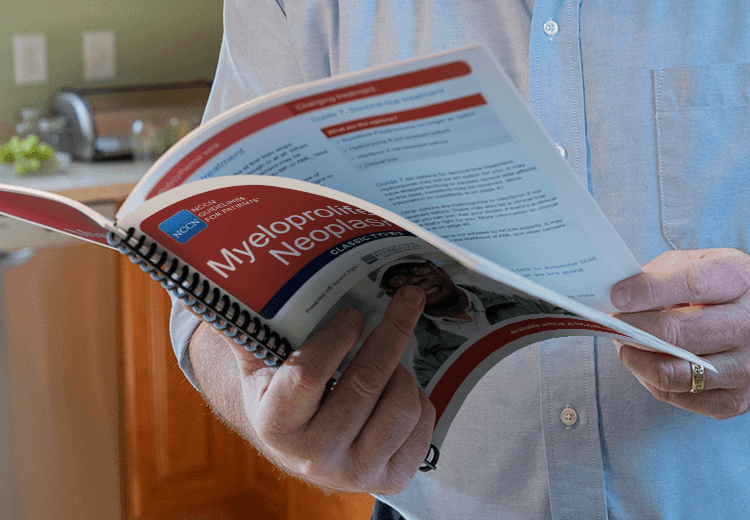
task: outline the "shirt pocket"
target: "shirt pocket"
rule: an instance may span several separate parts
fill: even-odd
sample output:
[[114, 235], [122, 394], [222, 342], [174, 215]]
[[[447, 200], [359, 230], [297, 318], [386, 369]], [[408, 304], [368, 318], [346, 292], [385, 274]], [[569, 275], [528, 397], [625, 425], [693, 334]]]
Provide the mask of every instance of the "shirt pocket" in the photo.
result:
[[746, 250], [750, 240], [750, 63], [655, 69], [653, 74], [662, 231], [669, 244], [675, 249], [700, 249], [712, 247], [732, 247]]

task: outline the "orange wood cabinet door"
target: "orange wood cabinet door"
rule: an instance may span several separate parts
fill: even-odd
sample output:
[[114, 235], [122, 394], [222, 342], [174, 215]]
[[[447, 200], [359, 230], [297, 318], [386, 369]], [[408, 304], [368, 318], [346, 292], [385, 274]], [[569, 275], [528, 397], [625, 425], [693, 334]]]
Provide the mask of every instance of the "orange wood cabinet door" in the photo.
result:
[[5, 435], [0, 438], [3, 459], [0, 463], [0, 518], [46, 520], [118, 519], [121, 506], [118, 429], [118, 362], [121, 349], [119, 341], [117, 287], [117, 253], [92, 244], [76, 244], [39, 250], [24, 264], [3, 270], [4, 286], [2, 293], [4, 315], [0, 317], [0, 383], [6, 392], [0, 419]]
[[120, 262], [124, 349], [122, 382], [124, 483], [125, 519], [140, 520], [183, 518], [277, 520], [369, 520], [373, 501], [368, 495], [349, 494], [328, 496], [302, 482], [284, 476], [250, 447], [237, 435], [226, 428], [210, 411], [197, 391], [187, 381], [177, 365], [168, 335], [169, 296], [158, 284], [123, 257]]
[[171, 349], [168, 331], [169, 296], [161, 287], [123, 257], [121, 261], [121, 297], [123, 309], [123, 337], [125, 345], [123, 359], [123, 434], [127, 516], [131, 519], [188, 508], [235, 495], [240, 492], [239, 483], [240, 460], [237, 442], [211, 414], [198, 394], [175, 367], [176, 361]]

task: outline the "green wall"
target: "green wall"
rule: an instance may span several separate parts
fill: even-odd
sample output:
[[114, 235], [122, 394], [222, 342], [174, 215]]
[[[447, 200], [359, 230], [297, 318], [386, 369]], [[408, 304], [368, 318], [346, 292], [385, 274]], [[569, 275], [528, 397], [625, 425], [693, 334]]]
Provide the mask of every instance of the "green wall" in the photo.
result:
[[[197, 78], [213, 78], [222, 36], [222, 0], [0, 0], [0, 125], [15, 125], [19, 108], [23, 106], [48, 106], [55, 91], [64, 86], [83, 87], [109, 85], [121, 85], [189, 80]], [[13, 33], [45, 33], [47, 46], [48, 78], [47, 83], [17, 86], [14, 80], [12, 46]], [[87, 31], [111, 30], [115, 32], [116, 55], [116, 77], [110, 81], [84, 82], [82, 32]]]

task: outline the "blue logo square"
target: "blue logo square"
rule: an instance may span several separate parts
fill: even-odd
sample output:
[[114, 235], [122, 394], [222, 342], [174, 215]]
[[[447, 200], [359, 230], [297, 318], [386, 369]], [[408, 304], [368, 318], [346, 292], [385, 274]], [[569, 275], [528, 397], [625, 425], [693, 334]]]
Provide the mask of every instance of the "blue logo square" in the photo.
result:
[[185, 243], [199, 232], [207, 227], [206, 223], [187, 210], [182, 210], [158, 225], [159, 229], [181, 244]]

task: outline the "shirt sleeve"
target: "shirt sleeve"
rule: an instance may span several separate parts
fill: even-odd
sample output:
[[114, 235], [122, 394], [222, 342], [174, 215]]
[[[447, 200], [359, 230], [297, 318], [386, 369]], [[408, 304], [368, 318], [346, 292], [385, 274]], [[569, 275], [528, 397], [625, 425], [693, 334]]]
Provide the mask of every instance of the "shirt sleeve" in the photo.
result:
[[[304, 81], [290, 38], [283, 8], [277, 0], [265, 0], [251, 3], [244, 0], [226, 0], [224, 8], [224, 31], [215, 78], [203, 118], [204, 122], [249, 99]], [[189, 356], [189, 341], [201, 320], [183, 307], [178, 299], [173, 297], [170, 319], [170, 336], [179, 365], [190, 382], [200, 390]]]
[[280, 89], [306, 81], [302, 73], [290, 34], [285, 12], [276, 0], [264, 0], [257, 2], [248, 2], [244, 0], [227, 0], [224, 5], [224, 30], [217, 68], [211, 93], [204, 114], [204, 122], [245, 101]]
[[173, 347], [179, 366], [187, 378], [194, 387], [200, 391], [200, 387], [195, 377], [194, 371], [189, 356], [189, 342], [193, 334], [201, 320], [187, 310], [180, 302], [180, 300], [173, 296], [172, 299], [172, 307], [170, 317], [170, 334]]

